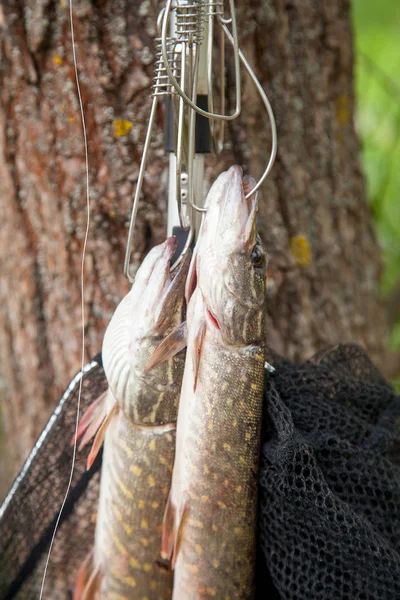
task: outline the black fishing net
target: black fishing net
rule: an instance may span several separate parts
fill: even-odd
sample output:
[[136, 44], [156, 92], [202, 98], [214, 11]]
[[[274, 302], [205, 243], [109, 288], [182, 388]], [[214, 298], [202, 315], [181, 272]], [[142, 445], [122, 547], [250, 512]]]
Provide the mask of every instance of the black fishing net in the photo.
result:
[[267, 376], [265, 387], [265, 417], [261, 458], [260, 489], [259, 538], [261, 548], [260, 569], [269, 573], [270, 580], [263, 584], [264, 578], [259, 578], [258, 597], [267, 599], [272, 580], [277, 598], [288, 599], [371, 600], [400, 598], [400, 399], [359, 347], [352, 345], [340, 345], [320, 353], [298, 367], [275, 357], [276, 374]]
[[[49, 547], [70, 477], [72, 456], [72, 441], [75, 430], [76, 415], [80, 378], [79, 373], [69, 385], [1, 508], [0, 525], [0, 600], [38, 600]], [[93, 545], [101, 462], [101, 454], [87, 473], [86, 462], [90, 446], [77, 453], [71, 487], [59, 523], [48, 567], [43, 598], [49, 600], [71, 600], [78, 570]], [[99, 356], [85, 366], [82, 382], [81, 415], [99, 395], [107, 389], [107, 383]]]
[[[289, 599], [304, 600], [375, 600], [400, 598], [400, 399], [372, 364], [363, 350], [353, 345], [340, 345], [320, 353], [301, 365], [295, 365], [271, 353], [269, 360], [276, 369], [274, 374], [266, 373], [264, 418], [260, 476], [259, 555], [257, 570], [257, 600]], [[79, 381], [75, 379], [68, 388], [41, 443], [7, 501], [0, 519], [0, 599], [36, 600], [39, 596], [40, 585], [50, 539], [68, 480], [71, 461], [71, 442]], [[94, 522], [98, 495], [100, 458], [88, 474], [85, 470], [87, 452], [78, 453], [75, 474], [50, 561], [44, 597], [59, 600], [71, 600], [76, 572], [93, 543]], [[82, 403], [84, 410], [107, 386], [99, 360], [87, 366], [83, 384]]]

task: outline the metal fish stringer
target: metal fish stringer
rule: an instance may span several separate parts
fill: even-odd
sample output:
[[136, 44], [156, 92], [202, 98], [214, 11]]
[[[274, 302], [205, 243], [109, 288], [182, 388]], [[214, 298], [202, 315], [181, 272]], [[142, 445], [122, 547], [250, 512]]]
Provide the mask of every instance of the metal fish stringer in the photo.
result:
[[[186, 237], [180, 257], [175, 263], [174, 268], [186, 250], [196, 238], [204, 211], [204, 156], [212, 152], [218, 154], [224, 148], [224, 123], [239, 118], [241, 111], [241, 67], [245, 69], [256, 87], [265, 109], [271, 129], [271, 150], [268, 162], [262, 175], [254, 187], [247, 193], [247, 199], [258, 191], [273, 166], [277, 149], [277, 136], [274, 116], [268, 97], [239, 46], [234, 0], [174, 0], [167, 0], [165, 7], [160, 11], [157, 24], [158, 36], [155, 41], [157, 49], [150, 115], [133, 203], [123, 272], [129, 281], [133, 281], [129, 271], [134, 228], [139, 204], [158, 103], [162, 97], [165, 103], [165, 149], [169, 154], [168, 217], [168, 235], [174, 234]], [[231, 113], [227, 112], [226, 105], [225, 68], [226, 42], [232, 47], [234, 66], [234, 84], [235, 107]], [[220, 55], [219, 69], [215, 64], [213, 53], [214, 38], [219, 35]], [[220, 94], [218, 100], [214, 91], [216, 77], [218, 77]], [[225, 3], [229, 16], [225, 18]], [[219, 112], [214, 108], [218, 102]]]

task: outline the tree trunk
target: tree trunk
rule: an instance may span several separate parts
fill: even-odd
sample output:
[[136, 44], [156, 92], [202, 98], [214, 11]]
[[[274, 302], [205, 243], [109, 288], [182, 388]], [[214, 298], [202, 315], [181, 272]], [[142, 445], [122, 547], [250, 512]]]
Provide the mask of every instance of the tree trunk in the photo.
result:
[[[354, 103], [352, 41], [348, 0], [267, 0], [238, 0], [240, 45], [268, 93], [277, 119], [279, 148], [276, 164], [263, 190], [260, 206], [260, 228], [269, 256], [269, 344], [292, 359], [304, 358], [329, 343], [359, 341], [378, 361], [385, 334], [385, 324], [377, 297], [380, 268], [379, 253], [364, 195], [358, 142], [353, 123]], [[86, 222], [83, 135], [73, 67], [68, 0], [3, 0], [0, 10], [0, 192], [2, 222], [0, 233], [0, 353], [2, 416], [4, 429], [3, 492], [28, 452], [71, 376], [79, 369], [81, 349], [80, 265]], [[157, 1], [99, 0], [74, 0], [74, 19], [76, 47], [89, 148], [91, 202], [91, 220], [85, 270], [86, 358], [100, 351], [103, 333], [115, 306], [129, 287], [122, 274], [128, 222], [148, 118], [153, 68], [155, 27], [158, 10]], [[268, 160], [270, 141], [267, 123], [251, 82], [243, 77], [243, 114], [227, 131], [228, 148], [207, 172], [210, 180], [224, 167], [236, 161], [257, 177]], [[134, 239], [134, 260], [139, 261], [148, 249], [165, 238], [167, 162], [162, 146], [162, 112], [160, 108]], [[233, 82], [233, 65], [228, 61], [227, 80]]]

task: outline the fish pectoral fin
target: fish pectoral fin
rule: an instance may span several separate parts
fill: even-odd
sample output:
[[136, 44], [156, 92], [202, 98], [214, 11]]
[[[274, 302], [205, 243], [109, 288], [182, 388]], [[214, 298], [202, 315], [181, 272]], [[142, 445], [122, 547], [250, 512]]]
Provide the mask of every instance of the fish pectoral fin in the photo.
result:
[[164, 513], [163, 519], [162, 534], [161, 553], [161, 557], [165, 560], [170, 560], [173, 552], [174, 541], [173, 543], [174, 536], [175, 514], [175, 509], [171, 501], [171, 493], [170, 491]]
[[79, 440], [81, 440], [79, 449], [82, 449], [95, 434], [103, 421], [107, 413], [107, 398], [108, 390], [101, 394], [89, 407], [80, 420], [76, 433], [72, 438], [71, 444], [73, 444]]
[[176, 355], [177, 353], [185, 348], [187, 344], [187, 325], [185, 321], [176, 328], [157, 346], [144, 370], [145, 373], [147, 373], [156, 366], [161, 363]]
[[103, 443], [106, 430], [110, 423], [112, 419], [118, 411], [118, 405], [114, 398], [114, 402], [108, 410], [108, 412], [106, 416], [102, 422], [98, 430], [95, 438], [90, 452], [88, 456], [87, 463], [87, 469], [88, 471], [91, 467]]
[[194, 378], [193, 391], [196, 391], [198, 379], [200, 364], [201, 353], [205, 335], [206, 331], [206, 320], [201, 320], [198, 325], [198, 326], [194, 339], [192, 351], [192, 355]]
[[173, 550], [171, 564], [171, 568], [174, 569], [176, 561], [179, 551], [181, 543], [183, 530], [188, 515], [189, 509], [188, 497], [184, 494], [180, 507], [179, 511], [178, 518], [176, 525]]
[[75, 586], [73, 600], [94, 600], [100, 590], [101, 583], [103, 576], [99, 567], [93, 567], [93, 550], [86, 557], [79, 570]]
[[102, 579], [103, 579], [103, 575], [99, 569], [94, 569], [92, 574], [83, 592], [82, 600], [96, 600], [100, 591]]
[[161, 555], [164, 560], [171, 560], [171, 567], [174, 568], [177, 556], [179, 551], [183, 528], [188, 514], [189, 505], [187, 496], [184, 494], [182, 501], [179, 508], [178, 513], [171, 501], [171, 493], [168, 498], [163, 521], [162, 544]]

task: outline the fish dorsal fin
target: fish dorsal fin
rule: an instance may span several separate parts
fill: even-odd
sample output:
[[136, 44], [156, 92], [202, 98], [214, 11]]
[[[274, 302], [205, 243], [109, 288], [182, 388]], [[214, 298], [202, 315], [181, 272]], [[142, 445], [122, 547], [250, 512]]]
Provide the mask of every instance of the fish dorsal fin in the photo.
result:
[[185, 348], [187, 344], [187, 325], [185, 320], [167, 336], [157, 347], [154, 351], [144, 371], [146, 373], [147, 373], [156, 366], [176, 355], [177, 353]]

